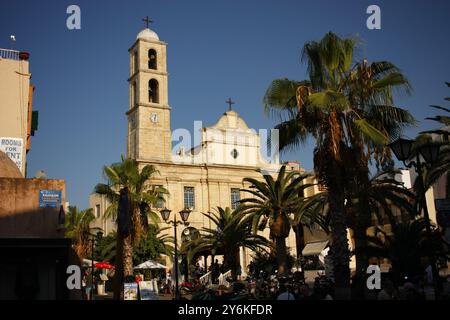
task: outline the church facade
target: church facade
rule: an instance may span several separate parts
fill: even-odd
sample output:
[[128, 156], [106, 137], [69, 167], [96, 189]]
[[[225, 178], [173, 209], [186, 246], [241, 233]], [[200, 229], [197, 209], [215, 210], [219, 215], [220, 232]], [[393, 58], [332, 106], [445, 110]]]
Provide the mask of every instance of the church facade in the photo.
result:
[[[189, 227], [200, 230], [204, 227], [214, 228], [209, 219], [201, 213], [213, 212], [218, 206], [236, 208], [238, 199], [251, 196], [240, 190], [250, 187], [242, 182], [244, 177], [263, 179], [258, 169], [267, 174], [276, 176], [282, 165], [276, 152], [269, 156], [262, 156], [268, 153], [259, 133], [249, 127], [239, 114], [231, 109], [231, 99], [229, 110], [222, 115], [214, 125], [207, 127], [200, 127], [193, 134], [198, 136], [198, 144], [193, 147], [181, 144], [173, 146], [171, 142], [179, 140], [186, 130], [171, 130], [170, 116], [172, 111], [168, 99], [168, 80], [166, 50], [167, 44], [159, 39], [155, 32], [147, 28], [138, 33], [136, 40], [129, 50], [130, 61], [129, 88], [129, 108], [126, 113], [128, 121], [127, 156], [137, 161], [142, 167], [148, 164], [154, 165], [159, 172], [150, 183], [165, 188], [170, 192], [165, 198], [165, 202], [158, 203], [156, 210], [166, 207], [172, 211], [171, 217], [179, 212], [186, 207], [192, 209], [189, 219]], [[95, 210], [97, 217], [101, 217], [108, 204], [97, 195], [93, 194], [90, 200], [91, 207]], [[287, 242], [291, 254], [296, 256], [296, 243], [295, 234], [292, 230]], [[248, 264], [252, 253], [241, 248], [241, 265], [244, 269]], [[287, 170], [303, 171], [298, 162], [287, 162]], [[318, 192], [317, 187], [310, 187], [304, 196], [310, 196]], [[182, 239], [183, 227], [178, 227], [178, 239]], [[98, 220], [98, 227], [105, 227], [106, 222]], [[270, 234], [266, 229], [264, 235]]]

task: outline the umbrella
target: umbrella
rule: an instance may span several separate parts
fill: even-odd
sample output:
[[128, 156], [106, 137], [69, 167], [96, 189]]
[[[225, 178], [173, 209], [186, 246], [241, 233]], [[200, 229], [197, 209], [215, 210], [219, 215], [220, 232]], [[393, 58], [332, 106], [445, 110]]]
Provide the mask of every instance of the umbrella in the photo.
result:
[[115, 267], [109, 263], [105, 262], [98, 262], [94, 264], [95, 269], [96, 268], [103, 269], [112, 269]]
[[[88, 259], [83, 259], [82, 264], [83, 267], [87, 267], [91, 268], [92, 266], [92, 260]], [[98, 264], [98, 262], [94, 260], [94, 267], [97, 262]]]
[[134, 267], [134, 269], [166, 269], [166, 266], [163, 265], [157, 262], [150, 260], [149, 260]]

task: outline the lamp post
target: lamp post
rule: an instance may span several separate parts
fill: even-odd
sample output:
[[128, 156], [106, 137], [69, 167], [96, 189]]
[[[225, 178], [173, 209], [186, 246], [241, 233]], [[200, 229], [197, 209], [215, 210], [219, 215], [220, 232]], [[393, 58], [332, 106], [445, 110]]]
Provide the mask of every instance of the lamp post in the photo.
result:
[[[429, 143], [419, 147], [418, 150], [413, 151], [413, 145], [414, 141], [409, 139], [400, 138], [388, 145], [391, 149], [399, 161], [402, 161], [405, 166], [409, 168], [414, 167], [417, 173], [418, 179], [421, 204], [424, 214], [425, 224], [428, 241], [428, 245], [427, 247], [432, 269], [433, 281], [435, 292], [435, 297], [439, 298], [439, 283], [438, 285], [439, 274], [436, 265], [436, 259], [432, 245], [432, 236], [429, 215], [426, 198], [426, 193], [423, 175], [423, 170], [437, 161], [439, 156], [440, 145], [438, 144]], [[423, 158], [424, 162], [421, 161], [420, 154]]]
[[86, 234], [89, 238], [91, 243], [91, 285], [90, 296], [91, 300], [94, 300], [94, 253], [95, 240], [97, 239], [101, 239], [103, 237], [103, 233], [102, 231], [98, 231], [96, 235], [89, 232], [85, 231], [85, 236]]
[[87, 231], [84, 231], [84, 233], [88, 238], [90, 240], [91, 248], [91, 284], [90, 295], [90, 299], [93, 300], [94, 296], [93, 290], [94, 278], [94, 246], [95, 236], [91, 233]]
[[176, 215], [174, 215], [174, 220], [169, 220], [171, 210], [164, 208], [160, 212], [163, 219], [166, 223], [174, 227], [174, 255], [175, 277], [175, 298], [177, 301], [180, 297], [179, 289], [178, 272], [178, 262], [177, 239], [177, 225], [180, 224], [188, 225], [187, 221], [192, 209], [187, 208], [183, 209], [179, 213], [181, 217], [182, 221], [177, 221]]

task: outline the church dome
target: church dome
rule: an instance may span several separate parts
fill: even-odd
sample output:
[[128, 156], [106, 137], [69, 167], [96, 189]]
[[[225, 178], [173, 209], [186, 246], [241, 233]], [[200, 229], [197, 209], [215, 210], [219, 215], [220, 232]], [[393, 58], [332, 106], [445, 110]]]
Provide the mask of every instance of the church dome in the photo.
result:
[[136, 39], [139, 40], [139, 39], [143, 40], [154, 41], [159, 41], [159, 38], [157, 34], [153, 31], [148, 28], [144, 29], [140, 32], [138, 34]]
[[11, 178], [23, 178], [21, 173], [18, 167], [17, 166], [4, 152], [0, 151], [0, 177]]

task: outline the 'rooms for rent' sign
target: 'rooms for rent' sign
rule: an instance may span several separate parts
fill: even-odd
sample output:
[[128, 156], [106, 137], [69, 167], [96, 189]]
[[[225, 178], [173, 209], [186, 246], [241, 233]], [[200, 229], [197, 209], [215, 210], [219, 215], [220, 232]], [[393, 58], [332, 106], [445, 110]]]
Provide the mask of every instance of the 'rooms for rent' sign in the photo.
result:
[[23, 162], [23, 140], [22, 138], [0, 137], [0, 151], [4, 152], [18, 167], [22, 172]]

